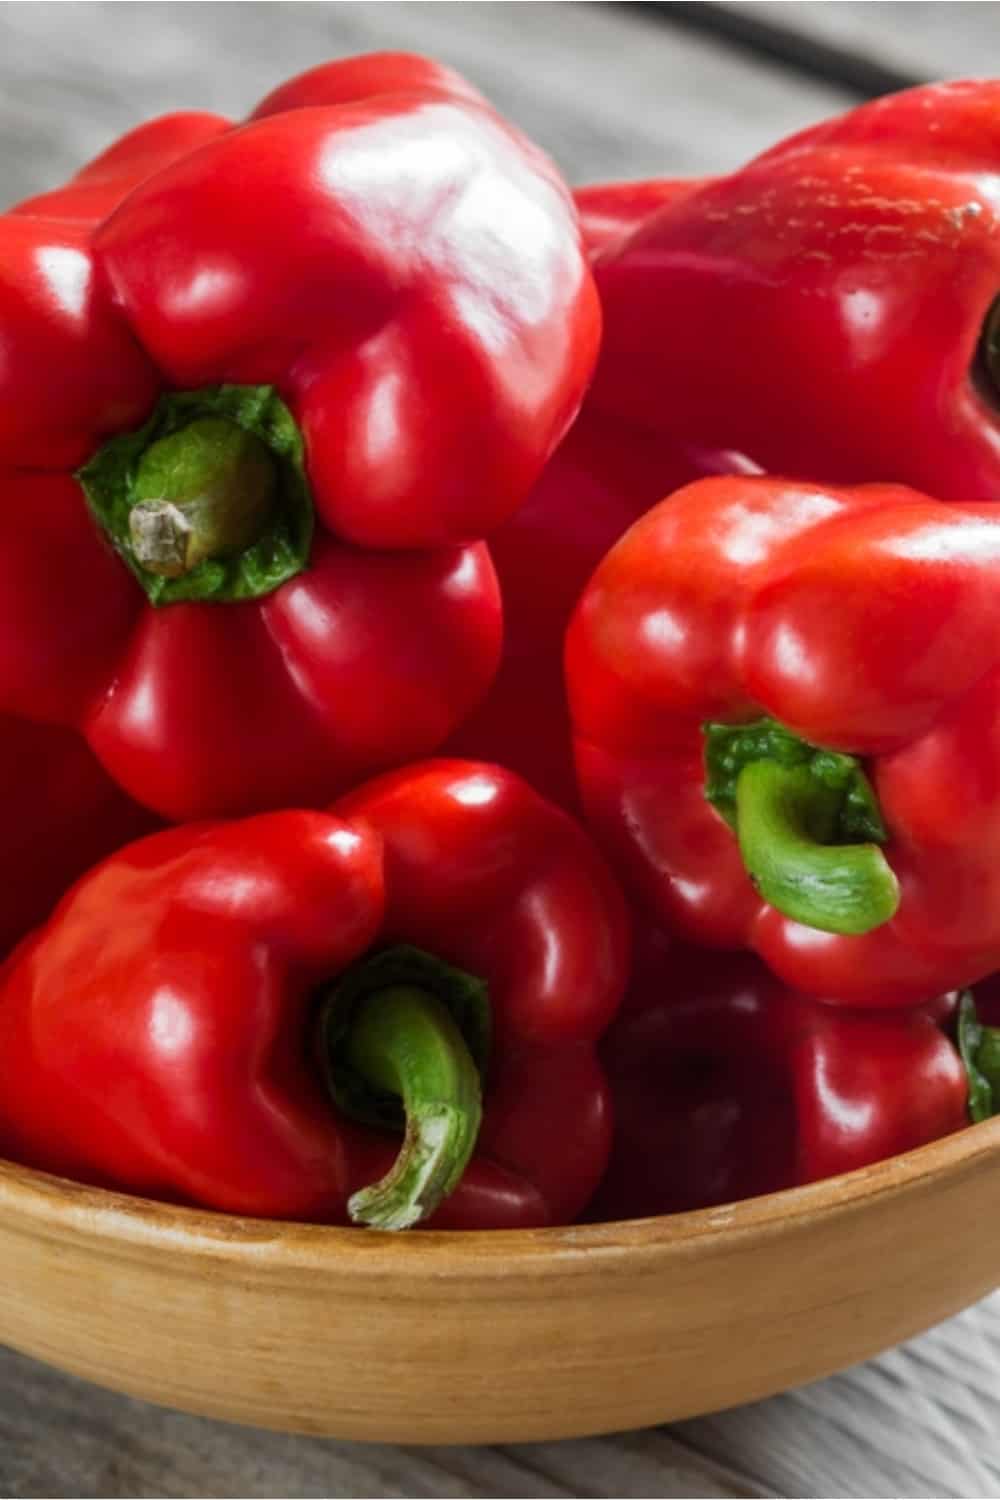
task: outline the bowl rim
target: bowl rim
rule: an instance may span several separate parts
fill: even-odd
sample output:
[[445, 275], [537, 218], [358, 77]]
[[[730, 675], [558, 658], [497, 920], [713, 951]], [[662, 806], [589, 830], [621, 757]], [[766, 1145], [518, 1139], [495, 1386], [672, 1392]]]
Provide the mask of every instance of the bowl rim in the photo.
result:
[[955, 1132], [909, 1152], [821, 1181], [725, 1205], [658, 1217], [537, 1228], [466, 1231], [422, 1231], [403, 1235], [347, 1227], [245, 1217], [158, 1201], [86, 1185], [0, 1159], [0, 1233], [33, 1231], [44, 1238], [99, 1241], [119, 1256], [147, 1259], [153, 1250], [247, 1268], [268, 1265], [284, 1271], [329, 1271], [354, 1276], [398, 1274], [405, 1259], [407, 1279], [439, 1278], [446, 1257], [446, 1274], [482, 1279], [491, 1266], [505, 1274], [556, 1275], [589, 1274], [602, 1259], [618, 1259], [626, 1250], [634, 1267], [734, 1247], [738, 1241], [765, 1239], [836, 1216], [858, 1214], [875, 1202], [926, 1190], [942, 1178], [975, 1174], [992, 1158], [1000, 1158], [1000, 1116]]

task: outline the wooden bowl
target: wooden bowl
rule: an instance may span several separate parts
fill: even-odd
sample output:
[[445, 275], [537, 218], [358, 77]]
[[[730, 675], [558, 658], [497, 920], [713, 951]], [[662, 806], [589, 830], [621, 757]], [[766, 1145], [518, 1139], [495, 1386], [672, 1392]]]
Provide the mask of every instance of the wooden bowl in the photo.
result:
[[230, 1218], [97, 1191], [0, 1163], [0, 1341], [101, 1384], [191, 1412], [288, 1430], [391, 1442], [461, 1443], [548, 1439], [625, 1429], [685, 1417], [768, 1395], [864, 1359], [950, 1315], [1000, 1284], [1000, 1255], [991, 1228], [1000, 1222], [1000, 1117], [868, 1170], [725, 1208], [651, 1220], [527, 1232], [386, 1234]]

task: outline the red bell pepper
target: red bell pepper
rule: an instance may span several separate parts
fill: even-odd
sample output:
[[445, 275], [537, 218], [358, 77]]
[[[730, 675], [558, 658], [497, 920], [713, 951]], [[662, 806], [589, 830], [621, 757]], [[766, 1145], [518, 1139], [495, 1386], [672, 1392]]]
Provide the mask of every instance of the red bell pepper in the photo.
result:
[[91, 865], [125, 843], [153, 829], [156, 820], [129, 799], [106, 776], [83, 741], [72, 731], [0, 715], [0, 815], [2, 822], [2, 859], [0, 863], [0, 958], [31, 928], [44, 919], [69, 885]]
[[792, 987], [850, 1005], [912, 1004], [1000, 969], [1000, 510], [942, 504], [901, 488], [876, 485], [841, 491], [765, 478], [703, 479], [653, 509], [634, 526], [601, 564], [580, 602], [567, 638], [567, 668], [582, 793], [590, 818], [648, 909], [681, 936], [722, 947], [754, 947]]
[[238, 129], [210, 115], [174, 115], [133, 132], [69, 184], [0, 218], [0, 313], [5, 333], [0, 385], [0, 459], [7, 501], [0, 557], [0, 711], [80, 727], [105, 767], [136, 799], [174, 819], [322, 801], [363, 774], [437, 747], [486, 691], [500, 652], [500, 603], [483, 537], [519, 505], [576, 411], [595, 358], [599, 316], [571, 199], [552, 164], [447, 68], [391, 53], [325, 65], [279, 89]]
[[1000, 500], [997, 412], [1000, 396], [1000, 203], [995, 190], [995, 166], [1000, 150], [1000, 80], [935, 83], [877, 100], [783, 141], [731, 175], [683, 185], [664, 183], [665, 204], [657, 205], [655, 183], [591, 189], [595, 238], [606, 246], [594, 265], [606, 326], [592, 402], [606, 413], [699, 448], [740, 450], [765, 470], [833, 483], [889, 480], [913, 485], [944, 500]]
[[618, 888], [581, 829], [505, 770], [473, 763], [437, 761], [378, 777], [325, 812], [275, 812], [238, 822], [173, 829], [132, 844], [86, 875], [0, 974], [0, 1148], [25, 1164], [143, 1194], [246, 1214], [400, 1228], [424, 1219], [443, 1229], [521, 1226], [569, 1221], [581, 1211], [599, 1181], [609, 1153], [611, 1120], [595, 1043], [619, 1004], [628, 964], [626, 913]]
[[977, 1072], [984, 1065], [995, 1083], [1000, 1077], [999, 1033], [981, 1026], [967, 995], [959, 1024], [957, 996], [901, 1011], [852, 1011], [813, 1002], [790, 992], [751, 954], [721, 955], [673, 946], [636, 978], [625, 1007], [601, 1047], [615, 1103], [616, 1130], [611, 1164], [587, 1217], [626, 1218], [710, 1207], [830, 1177], [915, 1148], [970, 1124], [970, 1079], [951, 1034], [958, 1027], [976, 1079], [979, 1119], [994, 1111], [991, 1084]]

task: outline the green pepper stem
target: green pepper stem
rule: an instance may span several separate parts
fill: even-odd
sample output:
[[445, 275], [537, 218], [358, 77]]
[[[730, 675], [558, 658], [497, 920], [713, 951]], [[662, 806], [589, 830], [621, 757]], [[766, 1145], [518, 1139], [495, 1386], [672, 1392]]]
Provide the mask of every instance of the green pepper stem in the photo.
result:
[[457, 1186], [475, 1147], [481, 1120], [481, 1088], [478, 1068], [459, 1030], [443, 1003], [418, 986], [400, 984], [367, 994], [354, 1013], [346, 1043], [348, 1061], [371, 1087], [401, 1097], [406, 1120], [404, 1140], [393, 1166], [382, 1179], [352, 1195], [347, 1208], [353, 1221], [386, 1230], [406, 1229], [428, 1217]]
[[127, 522], [134, 559], [147, 571], [167, 578], [180, 578], [208, 559], [232, 556], [254, 545], [272, 521], [277, 489], [277, 470], [268, 448], [260, 439], [225, 417], [204, 417], [149, 445], [135, 469], [134, 503]]
[[968, 1081], [968, 1114], [975, 1124], [991, 1117], [1000, 1110], [1000, 1028], [984, 1025], [979, 1021], [973, 992], [965, 991], [960, 996], [957, 1023], [957, 1043]]
[[838, 794], [824, 785], [804, 765], [784, 766], [770, 760], [755, 760], [741, 769], [736, 786], [737, 833], [744, 864], [757, 889], [767, 902], [792, 919], [819, 930], [846, 935], [860, 935], [886, 923], [898, 909], [899, 893], [897, 878], [876, 844], [833, 844], [825, 842], [834, 832]]
[[976, 1063], [979, 1070], [990, 1084], [994, 1097], [1000, 1101], [1000, 1028], [983, 1025], [981, 1029], [981, 1036], [976, 1055]]

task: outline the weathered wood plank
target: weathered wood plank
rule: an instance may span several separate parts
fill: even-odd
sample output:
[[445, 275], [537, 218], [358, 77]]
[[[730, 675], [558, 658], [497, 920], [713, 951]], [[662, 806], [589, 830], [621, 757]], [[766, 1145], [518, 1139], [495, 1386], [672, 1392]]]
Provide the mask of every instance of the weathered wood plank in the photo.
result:
[[946, 5], [879, 0], [840, 0], [835, 4], [806, 0], [748, 0], [723, 7], [767, 22], [780, 29], [794, 30], [919, 79], [990, 76], [1000, 73], [1000, 4], [987, 0], [977, 3], [955, 0]]
[[710, 42], [633, 11], [597, 5], [549, 4], [269, 4], [133, 5], [28, 4], [17, 2], [0, 7], [0, 202], [55, 184], [135, 121], [169, 109], [199, 107], [239, 115], [282, 77], [333, 55], [380, 48], [427, 50], [465, 71], [506, 113], [554, 153], [573, 180], [713, 171], [736, 164], [783, 134], [848, 105], [851, 94], [787, 75], [778, 66], [752, 65]]
[[1000, 1297], [999, 1293], [903, 1347], [834, 1378], [775, 1399], [678, 1425], [673, 1432], [709, 1455], [724, 1452], [729, 1463], [789, 1496], [897, 1497], [988, 1496], [1000, 1495], [1000, 1440], [997, 1433], [997, 1397], [1000, 1368]]
[[756, 1483], [742, 1478], [717, 1457], [703, 1457], [663, 1431], [612, 1439], [492, 1448], [459, 1447], [422, 1449], [358, 1444], [276, 1434], [184, 1416], [99, 1390], [6, 1351], [0, 1353], [0, 1494], [19, 1500], [35, 1497], [247, 1496], [456, 1497], [505, 1496], [558, 1500], [564, 1496], [744, 1497], [768, 1493]]

